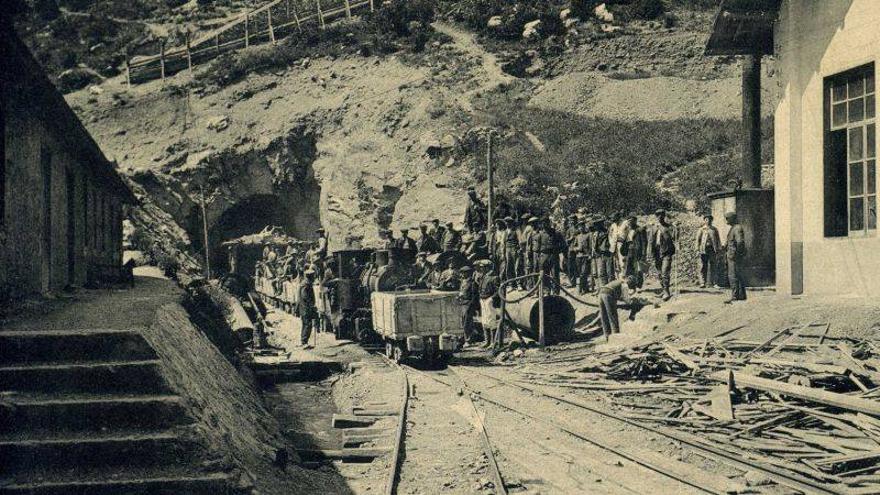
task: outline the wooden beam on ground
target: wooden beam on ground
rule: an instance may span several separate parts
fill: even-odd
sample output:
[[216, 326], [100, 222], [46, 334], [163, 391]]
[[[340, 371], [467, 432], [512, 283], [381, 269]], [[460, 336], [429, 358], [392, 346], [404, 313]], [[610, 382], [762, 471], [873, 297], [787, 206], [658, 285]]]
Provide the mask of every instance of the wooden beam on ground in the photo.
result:
[[376, 419], [375, 417], [369, 417], [350, 415], [334, 414], [332, 418], [332, 428], [339, 428], [364, 427], [372, 426], [375, 423]]
[[671, 357], [671, 358], [684, 365], [689, 369], [693, 371], [697, 371], [701, 368], [697, 363], [690, 359], [690, 358], [679, 351], [673, 348], [669, 344], [664, 343], [663, 345], [665, 353]]
[[[865, 399], [822, 390], [785, 383], [736, 372], [734, 378], [736, 386], [752, 388], [758, 390], [779, 394], [819, 403], [847, 410], [860, 412], [874, 416], [880, 416], [880, 402]], [[726, 382], [728, 378], [728, 371], [720, 371], [707, 376], [711, 379]]]

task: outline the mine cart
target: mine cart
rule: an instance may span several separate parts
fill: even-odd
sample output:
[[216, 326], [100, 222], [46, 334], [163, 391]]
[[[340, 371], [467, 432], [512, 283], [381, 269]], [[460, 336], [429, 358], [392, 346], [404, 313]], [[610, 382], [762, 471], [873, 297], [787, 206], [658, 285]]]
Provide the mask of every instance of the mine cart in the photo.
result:
[[419, 358], [429, 363], [446, 362], [461, 345], [465, 335], [462, 318], [465, 308], [457, 302], [457, 293], [433, 291], [399, 291], [397, 292], [373, 292], [371, 296], [373, 323], [374, 330], [382, 337], [386, 346], [386, 354], [391, 358], [398, 361], [410, 356]]

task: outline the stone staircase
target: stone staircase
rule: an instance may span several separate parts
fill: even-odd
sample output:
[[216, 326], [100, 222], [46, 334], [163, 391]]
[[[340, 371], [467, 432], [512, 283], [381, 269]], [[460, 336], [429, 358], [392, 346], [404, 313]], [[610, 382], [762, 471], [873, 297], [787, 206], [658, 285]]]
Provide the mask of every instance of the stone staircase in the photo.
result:
[[89, 330], [85, 331], [0, 331], [0, 494], [86, 494], [90, 495], [119, 494], [233, 494], [228, 474], [207, 471], [203, 466], [211, 465], [197, 439], [180, 397], [171, 392], [160, 373], [160, 363], [154, 351], [139, 333], [131, 331]]

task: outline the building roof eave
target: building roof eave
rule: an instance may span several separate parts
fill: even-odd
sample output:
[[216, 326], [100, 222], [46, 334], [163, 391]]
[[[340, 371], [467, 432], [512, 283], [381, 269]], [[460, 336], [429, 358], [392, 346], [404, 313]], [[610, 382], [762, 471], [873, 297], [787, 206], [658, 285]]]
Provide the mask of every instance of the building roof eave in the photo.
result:
[[767, 55], [774, 53], [774, 41], [773, 32], [775, 23], [777, 19], [781, 0], [723, 0], [714, 21], [712, 30], [703, 53], [708, 56], [727, 55]]

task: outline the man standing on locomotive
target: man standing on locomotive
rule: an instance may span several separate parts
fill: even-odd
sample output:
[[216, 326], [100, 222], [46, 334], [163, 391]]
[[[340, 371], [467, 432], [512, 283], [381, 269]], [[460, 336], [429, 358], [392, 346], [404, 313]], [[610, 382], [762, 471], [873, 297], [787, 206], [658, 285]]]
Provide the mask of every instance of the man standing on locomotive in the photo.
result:
[[399, 229], [401, 236], [395, 240], [394, 245], [397, 249], [408, 250], [415, 254], [417, 251], [416, 243], [413, 239], [409, 237], [407, 227]]
[[419, 252], [431, 254], [440, 252], [440, 245], [434, 237], [428, 232], [427, 225], [423, 224], [419, 225], [420, 235], [419, 240], [416, 240], [416, 248]]
[[312, 348], [309, 342], [313, 328], [317, 322], [317, 311], [313, 286], [315, 280], [316, 272], [310, 268], [304, 272], [305, 278], [302, 282], [299, 288], [297, 307], [297, 312], [301, 321], [301, 344], [306, 349]]

